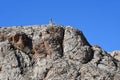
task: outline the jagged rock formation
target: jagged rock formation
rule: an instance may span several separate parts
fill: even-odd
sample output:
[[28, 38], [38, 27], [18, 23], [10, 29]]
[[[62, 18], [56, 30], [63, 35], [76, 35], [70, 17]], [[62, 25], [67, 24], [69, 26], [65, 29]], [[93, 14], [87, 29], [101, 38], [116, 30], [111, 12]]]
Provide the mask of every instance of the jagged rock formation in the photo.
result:
[[51, 24], [53, 25], [44, 25], [38, 26], [40, 25], [32, 26], [20, 26], [16, 27], [0, 28], [0, 80], [119, 80], [120, 78], [120, 58], [116, 55], [119, 55], [120, 52], [114, 52], [110, 54], [109, 54], [97, 45], [90, 45], [84, 36], [82, 32], [69, 26], [64, 27], [64, 26], [57, 25]]

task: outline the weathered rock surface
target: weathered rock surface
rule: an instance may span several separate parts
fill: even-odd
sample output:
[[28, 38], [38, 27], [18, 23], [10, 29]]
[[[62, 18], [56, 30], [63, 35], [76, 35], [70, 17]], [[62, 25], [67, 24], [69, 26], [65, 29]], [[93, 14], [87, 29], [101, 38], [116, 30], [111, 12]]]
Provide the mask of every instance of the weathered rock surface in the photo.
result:
[[120, 80], [120, 51], [116, 51], [109, 54], [100, 47], [97, 45], [90, 45], [84, 36], [82, 32], [69, 26], [63, 27], [65, 26], [55, 25], [37, 25], [33, 26], [22, 26], [14, 27], [0, 28], [0, 80]]
[[116, 50], [117, 51], [114, 51], [110, 53], [112, 57], [113, 57], [117, 60], [120, 61], [120, 51]]

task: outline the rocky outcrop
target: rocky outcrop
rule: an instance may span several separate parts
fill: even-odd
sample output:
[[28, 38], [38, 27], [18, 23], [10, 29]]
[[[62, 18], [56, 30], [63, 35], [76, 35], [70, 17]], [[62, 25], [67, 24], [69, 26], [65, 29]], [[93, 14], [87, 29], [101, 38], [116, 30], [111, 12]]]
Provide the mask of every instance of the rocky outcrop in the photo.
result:
[[120, 51], [117, 50], [112, 52], [109, 54], [117, 60], [120, 61]]
[[119, 51], [111, 52], [113, 53], [108, 53], [101, 48], [100, 46], [96, 45], [90, 45], [88, 41], [86, 39], [82, 32], [69, 26], [64, 26], [52, 24], [50, 25], [43, 25], [23, 26], [13, 27], [1, 28], [0, 31], [0, 80], [119, 80], [120, 78], [120, 64]]

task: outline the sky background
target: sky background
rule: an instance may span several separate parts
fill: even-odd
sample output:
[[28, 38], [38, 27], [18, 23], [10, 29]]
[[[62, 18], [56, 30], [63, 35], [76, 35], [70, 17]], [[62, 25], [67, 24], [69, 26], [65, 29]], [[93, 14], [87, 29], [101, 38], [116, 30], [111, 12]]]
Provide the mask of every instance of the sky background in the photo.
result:
[[70, 25], [78, 29], [83, 31], [84, 34], [91, 45], [92, 45], [96, 44], [100, 46], [105, 50], [109, 52], [113, 51], [114, 50], [120, 50], [120, 0], [0, 0], [0, 26], [4, 26], [4, 27], [8, 26], [21, 25], [25, 25], [44, 24], [48, 24], [49, 20], [52, 18], [56, 24], [60, 24], [65, 25], [65, 26]]

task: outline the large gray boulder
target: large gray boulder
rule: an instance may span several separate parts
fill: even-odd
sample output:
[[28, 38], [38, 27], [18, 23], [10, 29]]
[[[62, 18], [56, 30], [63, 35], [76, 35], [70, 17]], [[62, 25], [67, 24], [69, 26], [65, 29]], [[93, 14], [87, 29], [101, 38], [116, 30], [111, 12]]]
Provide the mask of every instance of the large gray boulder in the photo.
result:
[[16, 26], [4, 28], [4, 27], [0, 28], [0, 80], [120, 80], [120, 62], [119, 55], [117, 58], [118, 53], [120, 53], [119, 51], [114, 52], [110, 54], [105, 51], [100, 47], [97, 45], [90, 45], [81, 31], [69, 26], [64, 26], [52, 24], [53, 25], [43, 25], [23, 26]]

